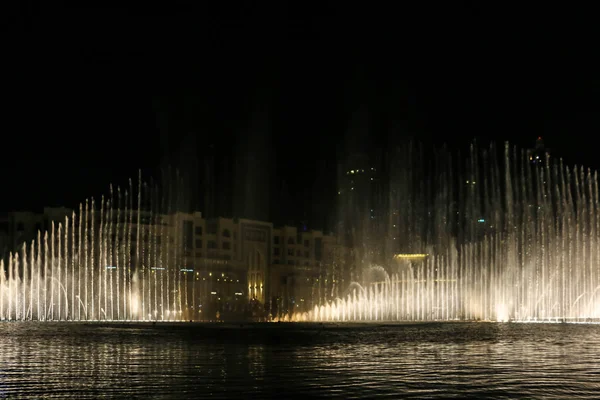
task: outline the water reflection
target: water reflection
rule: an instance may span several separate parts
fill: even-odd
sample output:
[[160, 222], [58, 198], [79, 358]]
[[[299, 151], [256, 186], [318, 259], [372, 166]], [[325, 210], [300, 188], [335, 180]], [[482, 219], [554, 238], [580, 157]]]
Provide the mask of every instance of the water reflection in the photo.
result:
[[368, 398], [384, 395], [405, 398], [440, 397], [528, 397], [595, 398], [600, 388], [600, 327], [581, 325], [473, 324], [427, 324], [384, 326], [360, 325], [351, 326], [290, 324], [235, 327], [206, 325], [110, 326], [75, 324], [51, 324], [7, 323], [0, 326], [0, 398], [85, 398], [145, 396], [167, 398], [247, 398], [304, 396], [321, 397]]

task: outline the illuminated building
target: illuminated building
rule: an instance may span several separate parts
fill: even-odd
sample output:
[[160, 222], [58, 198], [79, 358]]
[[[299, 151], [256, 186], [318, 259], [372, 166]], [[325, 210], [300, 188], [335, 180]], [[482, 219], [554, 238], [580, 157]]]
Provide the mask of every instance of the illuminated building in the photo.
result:
[[179, 233], [169, 240], [182, 242], [184, 256], [182, 260], [183, 269], [190, 271], [194, 278], [187, 281], [191, 287], [188, 293], [197, 293], [198, 299], [189, 299], [188, 303], [194, 304], [206, 314], [239, 312], [250, 306], [257, 308], [252, 313], [259, 313], [266, 309], [271, 313], [292, 311], [290, 308], [306, 310], [314, 306], [313, 301], [317, 302], [329, 297], [336, 284], [342, 284], [344, 271], [349, 250], [340, 244], [335, 236], [324, 234], [320, 231], [298, 231], [296, 227], [286, 226], [275, 228], [271, 222], [246, 219], [218, 218], [205, 219], [200, 212], [191, 214], [179, 213], [173, 215], [168, 225], [175, 228]]

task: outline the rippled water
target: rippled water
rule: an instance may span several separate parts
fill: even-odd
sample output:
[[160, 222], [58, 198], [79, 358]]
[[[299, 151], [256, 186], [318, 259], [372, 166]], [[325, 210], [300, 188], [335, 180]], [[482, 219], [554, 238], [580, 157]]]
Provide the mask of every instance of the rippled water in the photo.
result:
[[0, 398], [198, 398], [289, 398], [293, 396], [360, 398], [386, 397], [403, 398], [457, 397], [464, 398], [513, 398], [517, 397], [598, 398], [600, 394], [600, 325], [567, 325], [466, 323], [378, 325], [304, 325], [298, 324], [226, 325], [175, 324], [135, 325], [0, 323]]

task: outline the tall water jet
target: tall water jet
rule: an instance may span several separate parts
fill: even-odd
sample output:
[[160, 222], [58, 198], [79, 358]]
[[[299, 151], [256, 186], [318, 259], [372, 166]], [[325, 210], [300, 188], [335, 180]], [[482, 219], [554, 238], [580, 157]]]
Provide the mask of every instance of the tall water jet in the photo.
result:
[[3, 290], [3, 291], [0, 295], [0, 320], [5, 320], [6, 316], [4, 308], [4, 303], [5, 293], [8, 293], [8, 291], [4, 290], [6, 285], [4, 261], [0, 259], [0, 286]]
[[[600, 307], [597, 299], [600, 280], [600, 230], [597, 174], [580, 167], [568, 168], [559, 160], [541, 160], [507, 145], [500, 151], [493, 146], [483, 150], [473, 143], [466, 159], [455, 158], [444, 149], [435, 150], [427, 163], [420, 146], [409, 145], [400, 149], [389, 164], [386, 201], [375, 202], [375, 207], [386, 209], [386, 222], [369, 222], [367, 209], [356, 208], [356, 190], [342, 204], [344, 223], [353, 234], [357, 273], [349, 276], [365, 285], [366, 291], [353, 290], [341, 299], [335, 299], [334, 292], [309, 314], [291, 319], [326, 320], [474, 320], [564, 321], [569, 322], [600, 321]], [[385, 260], [386, 277], [374, 282], [367, 281], [366, 274], [377, 260]], [[345, 171], [355, 181], [364, 170]], [[323, 273], [317, 291], [330, 275]], [[422, 256], [420, 262], [406, 261], [409, 257]], [[394, 252], [403, 260], [400, 266]]]

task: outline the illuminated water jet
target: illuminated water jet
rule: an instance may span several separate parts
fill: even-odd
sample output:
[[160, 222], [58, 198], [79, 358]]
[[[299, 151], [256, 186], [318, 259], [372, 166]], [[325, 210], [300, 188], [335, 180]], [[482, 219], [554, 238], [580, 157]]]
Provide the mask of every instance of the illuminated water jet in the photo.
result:
[[[174, 250], [179, 243], [171, 244], [165, 239], [162, 246], [158, 244], [161, 236], [167, 235], [165, 225], [177, 225], [178, 214], [172, 204], [177, 204], [180, 191], [178, 175], [165, 180], [163, 188], [146, 185], [139, 174], [136, 195], [131, 180], [123, 195], [119, 187], [115, 192], [111, 185], [109, 196], [96, 203], [93, 198], [80, 205], [79, 211], [61, 222], [52, 222], [49, 231], [37, 233], [37, 240], [23, 244], [21, 251], [9, 255], [8, 260], [0, 260], [0, 320], [73, 321], [175, 319], [189, 318], [184, 297], [164, 297], [163, 293], [181, 293], [186, 282], [179, 278], [182, 253]], [[169, 315], [147, 313], [150, 304], [154, 310], [174, 309], [178, 311]], [[150, 276], [149, 269], [161, 264], [161, 273]], [[169, 209], [162, 206], [159, 195], [169, 198]], [[133, 208], [136, 199], [138, 208]]]
[[[357, 267], [356, 275], [363, 288], [352, 287], [339, 299], [331, 298], [321, 302], [308, 312], [292, 315], [291, 320], [332, 321], [436, 321], [469, 320], [552, 322], [600, 322], [600, 304], [598, 293], [600, 282], [600, 208], [597, 173], [585, 168], [564, 166], [561, 160], [533, 160], [528, 153], [506, 145], [503, 153], [494, 148], [480, 149], [473, 144], [467, 159], [457, 159], [444, 149], [425, 155], [420, 147], [412, 144], [400, 149], [389, 166], [387, 188], [378, 206], [390, 211], [378, 220], [373, 220], [373, 205], [366, 209], [355, 196], [342, 201], [344, 229], [352, 234]], [[385, 265], [385, 277], [372, 281], [373, 265]], [[377, 274], [381, 275], [381, 267], [377, 266]]]

